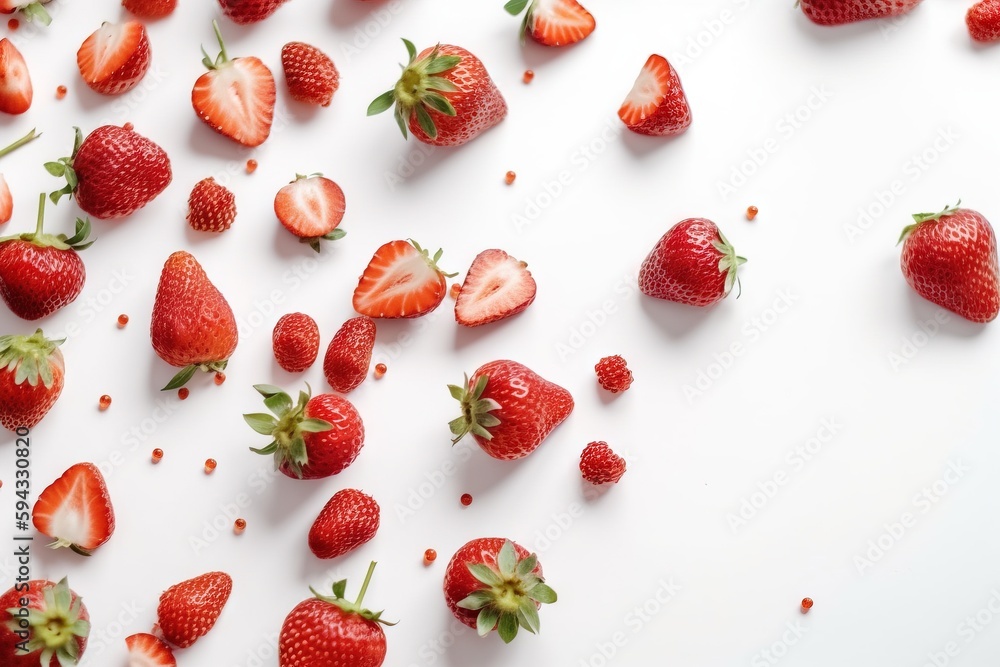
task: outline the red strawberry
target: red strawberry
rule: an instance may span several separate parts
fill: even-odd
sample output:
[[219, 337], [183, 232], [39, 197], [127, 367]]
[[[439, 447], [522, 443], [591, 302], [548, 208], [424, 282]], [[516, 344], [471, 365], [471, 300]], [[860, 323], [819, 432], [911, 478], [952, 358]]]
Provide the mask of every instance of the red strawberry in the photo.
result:
[[308, 369], [317, 360], [320, 343], [320, 333], [315, 320], [308, 315], [301, 313], [291, 313], [281, 317], [275, 325], [272, 336], [272, 345], [275, 358], [279, 365], [287, 372], [302, 372]]
[[802, 0], [798, 3], [809, 19], [815, 23], [826, 26], [839, 25], [865, 20], [895, 16], [908, 12], [917, 6], [922, 0]]
[[398, 240], [387, 243], [378, 248], [359, 280], [353, 296], [353, 307], [358, 313], [377, 318], [408, 318], [421, 316], [436, 309], [444, 299], [447, 289], [446, 279], [457, 274], [444, 274], [436, 265], [443, 252], [439, 249], [433, 258], [415, 242]]
[[172, 177], [170, 161], [165, 151], [153, 142], [130, 129], [108, 125], [96, 129], [83, 140], [79, 128], [75, 128], [76, 133], [72, 156], [44, 165], [51, 175], [67, 178], [67, 186], [49, 195], [56, 204], [63, 195], [74, 195], [81, 209], [93, 216], [102, 219], [112, 219], [125, 217], [148, 204], [170, 184]]
[[20, 11], [24, 17], [30, 21], [37, 19], [44, 25], [50, 25], [51, 18], [43, 5], [48, 3], [51, 0], [0, 0], [0, 13], [7, 14], [11, 14]]
[[171, 14], [176, 8], [177, 0], [122, 0], [122, 4], [124, 8], [136, 16], [141, 18], [152, 19], [162, 18]]
[[358, 316], [348, 320], [343, 324], [329, 344], [324, 359], [324, 374], [331, 387], [338, 392], [349, 393], [363, 382], [367, 375], [373, 352], [377, 327], [370, 317]]
[[467, 543], [457, 551], [447, 565], [443, 587], [447, 605], [457, 619], [469, 627], [476, 628], [480, 636], [485, 636], [495, 629], [505, 643], [511, 642], [517, 634], [519, 627], [535, 635], [540, 629], [538, 610], [541, 604], [555, 603], [558, 595], [544, 582], [541, 565], [536, 556], [514, 542], [500, 538], [478, 538]]
[[1000, 277], [996, 239], [992, 226], [980, 213], [955, 206], [938, 213], [922, 213], [913, 216], [915, 222], [903, 230], [900, 240], [903, 244], [901, 267], [908, 284], [922, 297], [971, 321], [985, 323], [994, 320], [1000, 311]]
[[505, 460], [519, 459], [533, 452], [550, 433], [573, 412], [574, 400], [567, 390], [544, 379], [520, 363], [507, 360], [498, 360], [486, 364], [477, 369], [471, 378], [467, 377], [464, 386], [449, 385], [450, 394], [461, 403], [462, 415], [449, 424], [456, 443], [469, 432], [485, 452], [494, 458]]
[[598, 485], [612, 483], [617, 483], [626, 471], [626, 464], [624, 459], [619, 456], [603, 441], [589, 443], [582, 452], [580, 462], [580, 470], [584, 479], [592, 484]]
[[618, 115], [629, 129], [639, 134], [654, 136], [674, 136], [682, 133], [691, 125], [692, 119], [691, 110], [677, 73], [667, 60], [661, 56], [653, 54], [647, 60], [628, 95], [618, 111]]
[[234, 194], [228, 189], [215, 181], [214, 177], [208, 177], [198, 182], [193, 188], [188, 201], [187, 221], [194, 230], [212, 232], [222, 232], [230, 228], [234, 221], [237, 213]]
[[13, 200], [11, 192], [4, 176], [0, 174], [0, 225], [9, 222], [13, 214]]
[[380, 522], [380, 507], [373, 498], [356, 489], [342, 489], [334, 494], [324, 507], [310, 529], [308, 540], [310, 550], [320, 559], [330, 559], [346, 554], [371, 540], [377, 533]]
[[575, 0], [520, 0], [509, 0], [504, 8], [515, 17], [527, 8], [521, 27], [521, 42], [524, 43], [526, 34], [530, 34], [533, 39], [545, 46], [565, 46], [581, 41], [592, 33], [596, 27], [596, 22], [593, 16]]
[[32, 519], [34, 526], [39, 532], [56, 540], [50, 547], [68, 547], [75, 552], [86, 556], [109, 540], [115, 530], [115, 515], [104, 479], [97, 466], [91, 463], [79, 463], [71, 467], [56, 480], [42, 491], [33, 508]]
[[405, 138], [407, 134], [407, 124], [415, 137], [422, 142], [438, 146], [456, 146], [464, 144], [500, 122], [507, 115], [507, 104], [480, 60], [466, 49], [451, 45], [438, 45], [418, 53], [412, 43], [404, 39], [409, 56], [409, 62], [396, 86], [374, 100], [368, 108], [368, 116], [383, 112], [394, 106], [394, 116]]
[[613, 393], [625, 392], [633, 382], [633, 376], [627, 365], [626, 360], [618, 355], [602, 358], [595, 366], [598, 382], [604, 389]]
[[140, 633], [129, 636], [125, 640], [128, 651], [128, 667], [176, 667], [176, 660], [169, 645], [154, 635], [146, 633]]
[[196, 640], [208, 633], [216, 623], [232, 591], [232, 578], [224, 572], [210, 572], [170, 587], [160, 595], [157, 611], [158, 623], [166, 641], [180, 648], [186, 648], [194, 644]]
[[339, 74], [332, 60], [318, 48], [302, 42], [291, 42], [284, 45], [281, 52], [282, 65], [289, 93], [293, 99], [304, 103], [322, 106], [329, 106], [335, 93], [339, 86]]
[[455, 318], [460, 325], [472, 327], [493, 322], [521, 313], [534, 301], [536, 294], [536, 284], [525, 263], [517, 260], [501, 250], [491, 249], [482, 252], [475, 258], [464, 280], [455, 305]]
[[22, 55], [18, 50], [6, 37], [0, 40], [0, 112], [17, 115], [25, 112], [30, 108], [33, 96], [33, 89], [27, 65]]
[[971, 7], [966, 14], [966, 21], [970, 35], [974, 41], [986, 43], [1000, 40], [1000, 0], [982, 0]]
[[301, 602], [290, 611], [283, 622], [279, 637], [279, 667], [382, 667], [386, 653], [386, 640], [381, 625], [395, 625], [381, 619], [382, 612], [372, 612], [363, 608], [362, 604], [376, 564], [372, 561], [358, 599], [353, 602], [344, 599], [346, 580], [337, 581], [333, 586], [333, 597], [323, 596], [311, 589], [315, 597]]
[[67, 667], [78, 664], [85, 651], [90, 631], [89, 613], [81, 598], [69, 588], [67, 578], [57, 583], [47, 580], [21, 581], [0, 596], [0, 663], [5, 667]]
[[120, 24], [105, 23], [84, 41], [77, 53], [77, 64], [84, 81], [93, 91], [106, 95], [116, 95], [126, 92], [139, 83], [148, 70], [151, 60], [150, 47], [146, 30], [139, 21], [128, 21]]
[[708, 306], [720, 301], [730, 292], [737, 279], [738, 269], [747, 259], [736, 255], [735, 251], [714, 223], [706, 219], [684, 219], [672, 227], [665, 233], [641, 265], [638, 279], [640, 290], [648, 296], [695, 306]]
[[58, 348], [64, 340], [53, 341], [46, 338], [40, 328], [32, 336], [14, 335], [0, 336], [0, 425], [13, 432], [22, 427], [30, 429], [37, 425], [55, 404], [63, 389], [65, 371], [63, 355]]
[[304, 243], [308, 244], [319, 253], [321, 240], [338, 240], [347, 234], [338, 227], [345, 213], [345, 198], [342, 189], [333, 181], [317, 173], [310, 176], [296, 175], [296, 179], [280, 189], [274, 198], [274, 211], [281, 224]]
[[238, 24], [249, 24], [261, 21], [272, 15], [286, 0], [219, 0], [223, 13], [234, 22]]
[[302, 479], [319, 479], [340, 473], [356, 459], [364, 443], [364, 427], [360, 415], [348, 400], [336, 394], [321, 394], [311, 398], [309, 393], [300, 390], [297, 404], [293, 405], [290, 396], [279, 388], [269, 385], [254, 385], [255, 389], [265, 398], [265, 405], [275, 416], [264, 413], [245, 414], [244, 419], [257, 432], [275, 439], [263, 449], [250, 448], [255, 453], [274, 456], [276, 468], [288, 477]]
[[158, 356], [172, 366], [183, 368], [163, 390], [170, 390], [183, 386], [199, 369], [212, 373], [224, 370], [238, 343], [237, 325], [231, 308], [223, 295], [211, 282], [197, 260], [188, 252], [178, 251], [168, 257], [162, 270], [155, 298], [150, 329], [152, 345]]
[[213, 23], [221, 51], [214, 62], [206, 55], [202, 62], [209, 71], [198, 78], [192, 91], [192, 104], [199, 118], [215, 131], [247, 147], [256, 147], [263, 143], [269, 135], [273, 120], [276, 88], [272, 73], [262, 61], [255, 57], [239, 57], [229, 60], [218, 24]]

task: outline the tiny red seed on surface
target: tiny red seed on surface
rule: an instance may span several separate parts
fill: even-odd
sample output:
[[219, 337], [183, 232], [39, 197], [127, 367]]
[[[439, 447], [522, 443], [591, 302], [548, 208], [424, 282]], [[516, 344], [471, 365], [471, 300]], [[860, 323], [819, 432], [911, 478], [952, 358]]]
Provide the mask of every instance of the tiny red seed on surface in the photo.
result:
[[226, 379], [226, 375], [222, 372], [217, 372], [214, 377], [214, 381], [216, 385], [220, 385], [224, 383]]
[[134, 130], [134, 126], [131, 122], [127, 122], [123, 124], [123, 129], [130, 131]]
[[512, 185], [516, 178], [516, 173], [513, 171], [507, 171], [505, 175], [505, 183], [508, 185]]
[[210, 458], [205, 461], [204, 468], [206, 474], [210, 474], [217, 468], [217, 464], [216, 459]]
[[248, 159], [246, 163], [246, 173], [251, 174], [256, 170], [258, 166], [258, 162], [254, 159]]
[[461, 284], [457, 283], [452, 283], [450, 290], [450, 294], [452, 298], [457, 299], [461, 291]]
[[234, 533], [238, 535], [244, 532], [247, 524], [245, 520], [241, 518], [237, 518], [234, 523]]
[[119, 328], [124, 328], [128, 324], [129, 320], [129, 316], [126, 314], [120, 314], [117, 319], [117, 323]]
[[472, 504], [473, 498], [471, 494], [466, 493], [461, 496], [460, 500], [463, 506], [468, 506]]
[[190, 393], [190, 389], [183, 387], [178, 390], [178, 397], [181, 401], [187, 399]]
[[802, 612], [805, 613], [809, 611], [813, 606], [813, 600], [807, 597], [802, 600], [801, 605]]
[[153, 463], [159, 463], [162, 459], [164, 454], [162, 449], [156, 448], [152, 450], [151, 458]]
[[754, 220], [757, 216], [759, 211], [758, 207], [754, 206], [749, 206], [746, 212], [746, 216], [748, 220]]
[[524, 83], [527, 84], [531, 82], [536, 74], [531, 70], [529, 69], [524, 72], [523, 79]]
[[56, 88], [56, 98], [61, 100], [65, 97], [68, 91], [66, 86], [61, 85]]
[[437, 554], [436, 550], [432, 549], [427, 549], [424, 553], [424, 560], [425, 564], [429, 564], [434, 562], [437, 558]]
[[15, 18], [11, 18], [8, 22], [8, 28], [13, 31], [17, 29], [20, 25], [19, 20]]
[[100, 397], [99, 402], [99, 407], [101, 410], [105, 410], [109, 408], [111, 404], [112, 400], [110, 396], [105, 394]]
[[374, 373], [375, 378], [381, 378], [387, 372], [387, 368], [386, 364], [382, 363], [375, 364]]

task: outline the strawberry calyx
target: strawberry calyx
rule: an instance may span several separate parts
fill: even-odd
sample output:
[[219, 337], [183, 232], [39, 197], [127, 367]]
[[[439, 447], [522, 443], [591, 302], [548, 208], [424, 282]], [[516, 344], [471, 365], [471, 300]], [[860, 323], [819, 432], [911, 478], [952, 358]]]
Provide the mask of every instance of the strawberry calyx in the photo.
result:
[[438, 266], [438, 262], [443, 255], [443, 249], [439, 248], [433, 256], [430, 256], [429, 251], [421, 247], [420, 244], [412, 239], [408, 239], [409, 243], [423, 256], [424, 260], [430, 268], [447, 278], [451, 278], [457, 276], [458, 272], [450, 273], [446, 273]]
[[354, 602], [344, 598], [347, 581], [343, 579], [332, 584], [333, 596], [323, 596], [310, 586], [310, 590], [316, 598], [323, 601], [336, 606], [347, 613], [356, 614], [367, 620], [391, 627], [397, 623], [387, 621], [381, 618], [383, 611], [373, 612], [363, 607], [362, 603], [377, 563], [372, 561], [369, 566], [364, 582], [358, 597]]
[[367, 112], [368, 116], [376, 115], [394, 107], [394, 116], [404, 137], [408, 137], [407, 122], [415, 113], [420, 128], [432, 139], [437, 136], [437, 129], [430, 112], [434, 111], [450, 116], [456, 116], [456, 111], [451, 103], [442, 93], [458, 91], [454, 83], [438, 75], [454, 68], [461, 62], [461, 56], [443, 55], [439, 52], [440, 44], [422, 59], [417, 60], [417, 50], [410, 40], [402, 39], [409, 55], [409, 60], [394, 88], [377, 97], [369, 106]]
[[492, 398], [483, 399], [482, 396], [489, 379], [488, 375], [482, 375], [478, 377], [475, 385], [470, 387], [470, 381], [467, 374], [462, 386], [454, 385], [447, 385], [452, 397], [461, 403], [462, 415], [449, 423], [449, 428], [455, 437], [452, 441], [455, 445], [466, 435], [470, 432], [487, 440], [492, 440], [492, 435], [488, 429], [501, 423], [500, 419], [489, 413], [500, 408], [500, 404]]
[[311, 397], [311, 387], [306, 383], [307, 391], [299, 391], [298, 402], [294, 404], [288, 393], [276, 386], [264, 384], [254, 385], [254, 389], [264, 397], [264, 404], [272, 414], [262, 413], [243, 414], [244, 419], [251, 428], [261, 434], [273, 437], [272, 443], [263, 448], [249, 448], [255, 453], [263, 455], [273, 455], [276, 469], [287, 463], [292, 472], [301, 479], [303, 474], [302, 467], [308, 464], [309, 459], [304, 437], [305, 433], [314, 433], [327, 431], [333, 428], [332, 424], [324, 420], [305, 417], [305, 409]]
[[63, 178], [67, 181], [64, 187], [49, 194], [49, 197], [54, 204], [58, 204], [59, 200], [65, 195], [72, 196], [79, 184], [78, 178], [73, 166], [73, 162], [78, 153], [83, 141], [82, 133], [79, 127], [74, 127], [74, 142], [71, 156], [60, 158], [55, 161], [45, 162], [44, 167], [48, 173], [57, 178]]
[[50, 356], [66, 339], [51, 340], [45, 337], [41, 329], [37, 329], [35, 333], [29, 336], [21, 335], [8, 335], [0, 336], [0, 368], [14, 372], [14, 384], [19, 385], [26, 381], [34, 387], [41, 381], [45, 388], [53, 387], [54, 379], [49, 361]]
[[42, 248], [50, 247], [62, 250], [70, 250], [81, 251], [91, 246], [94, 241], [88, 239], [92, 228], [89, 218], [83, 219], [77, 217], [74, 236], [68, 237], [64, 234], [52, 235], [43, 232], [44, 214], [46, 195], [42, 192], [39, 196], [39, 205], [36, 223], [36, 230], [29, 233], [0, 237], [0, 243], [13, 240], [25, 241]]
[[513, 543], [507, 539], [497, 556], [496, 568], [482, 563], [467, 563], [468, 571], [484, 586], [457, 603], [460, 608], [479, 612], [477, 618], [477, 631], [481, 637], [496, 629], [504, 643], [511, 643], [521, 627], [533, 634], [538, 634], [540, 627], [537, 604], [549, 604], [557, 601], [557, 594], [542, 578], [533, 573], [537, 566], [537, 557], [534, 553], [522, 559], [518, 558]]
[[519, 15], [527, 6], [527, 10], [524, 15], [520, 28], [519, 36], [521, 44], [525, 44], [529, 25], [533, 25], [533, 13], [537, 0], [509, 0], [504, 7], [507, 12], [514, 16]]
[[726, 278], [724, 292], [728, 295], [734, 285], [738, 283], [738, 270], [740, 266], [747, 262], [746, 258], [736, 255], [736, 251], [723, 234], [719, 231], [719, 240], [712, 242], [712, 246], [722, 254], [718, 266], [720, 272], [726, 273]]
[[901, 243], [914, 231], [921, 225], [926, 222], [936, 221], [944, 217], [955, 213], [959, 208], [961, 204], [961, 199], [953, 206], [946, 206], [942, 211], [935, 213], [918, 213], [912, 215], [914, 222], [903, 229], [897, 244]]
[[37, 20], [46, 26], [51, 25], [51, 17], [43, 5], [43, 1], [47, 2], [50, 0], [38, 0], [40, 1], [31, 2], [19, 8], [21, 13], [27, 20], [32, 21]]
[[209, 373], [215, 373], [222, 372], [228, 366], [228, 359], [223, 360], [206, 362], [187, 365], [173, 377], [168, 384], [161, 389], [161, 391], [170, 391], [184, 386], [195, 374], [198, 370]]
[[[41, 650], [39, 665], [49, 665], [54, 657], [60, 666], [76, 665], [80, 657], [78, 639], [86, 639], [90, 631], [90, 622], [82, 618], [82, 601], [78, 596], [75, 600], [66, 577], [57, 584], [48, 588], [43, 593], [43, 605], [41, 609], [29, 608], [27, 620], [31, 635], [26, 646], [28, 654]], [[19, 608], [11, 608], [6, 610], [14, 620], [8, 621], [7, 626], [11, 632], [23, 632], [24, 628], [20, 626]]]
[[227, 54], [226, 47], [217, 21], [213, 20], [213, 28], [220, 48], [220, 52], [217, 57], [213, 60], [202, 45], [201, 49], [203, 56], [202, 63], [210, 71], [219, 69], [227, 65], [231, 62]]

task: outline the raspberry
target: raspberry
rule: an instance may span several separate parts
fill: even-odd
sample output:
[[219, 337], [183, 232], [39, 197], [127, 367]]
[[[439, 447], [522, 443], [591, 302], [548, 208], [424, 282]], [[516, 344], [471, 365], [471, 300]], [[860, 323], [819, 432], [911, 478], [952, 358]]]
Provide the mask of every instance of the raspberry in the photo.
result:
[[595, 369], [599, 383], [604, 389], [613, 393], [623, 392], [629, 388], [633, 381], [633, 377], [631, 372], [628, 368], [625, 359], [620, 356], [617, 355], [603, 358], [596, 364]]
[[622, 458], [613, 452], [606, 442], [600, 441], [589, 443], [582, 452], [580, 462], [580, 469], [584, 479], [593, 484], [617, 483], [626, 471], [626, 463]]

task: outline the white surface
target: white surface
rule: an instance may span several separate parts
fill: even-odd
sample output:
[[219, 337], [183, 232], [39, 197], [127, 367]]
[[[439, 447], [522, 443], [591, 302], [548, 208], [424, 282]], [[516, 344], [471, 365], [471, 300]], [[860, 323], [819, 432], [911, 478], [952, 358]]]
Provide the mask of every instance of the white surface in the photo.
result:
[[[610, 664], [764, 665], [774, 643], [782, 665], [922, 665], [954, 640], [952, 665], [983, 666], [1000, 651], [1000, 619], [987, 609], [975, 631], [967, 624], [1000, 591], [1000, 545], [990, 518], [997, 512], [997, 325], [974, 326], [951, 315], [932, 338], [921, 337], [921, 323], [942, 312], [909, 291], [899, 270], [896, 238], [910, 215], [958, 200], [1000, 220], [995, 174], [1000, 49], [971, 48], [963, 22], [966, 2], [928, 2], [904, 20], [820, 30], [785, 2], [589, 2], [599, 28], [584, 44], [561, 50], [517, 46], [517, 22], [494, 3], [292, 0], [263, 25], [242, 29], [222, 19], [230, 55], [259, 55], [278, 74], [279, 119], [267, 144], [251, 154], [208, 130], [190, 109], [189, 91], [201, 70], [199, 44], [216, 53], [211, 28], [216, 3], [183, 0], [174, 16], [149, 26], [155, 65], [140, 89], [115, 100], [90, 94], [75, 71], [75, 49], [101, 21], [120, 19], [115, 1], [54, 3], [53, 26], [14, 33], [35, 80], [36, 102], [26, 117], [0, 120], [10, 140], [36, 125], [45, 136], [0, 164], [16, 196], [16, 213], [5, 234], [33, 227], [35, 192], [57, 188], [40, 163], [68, 153], [73, 126], [131, 122], [172, 156], [174, 182], [154, 203], [122, 223], [94, 222], [98, 242], [84, 254], [89, 279], [79, 301], [40, 324], [51, 334], [79, 327], [65, 345], [68, 384], [57, 406], [32, 435], [35, 494], [72, 463], [88, 459], [104, 466], [119, 519], [116, 535], [91, 560], [37, 549], [32, 573], [56, 579], [65, 574], [90, 607], [95, 628], [85, 665], [121, 665], [124, 634], [150, 629], [161, 589], [212, 568], [233, 574], [234, 593], [214, 631], [180, 656], [181, 665], [277, 665], [271, 644], [287, 611], [309, 591], [344, 575], [356, 592], [369, 559], [380, 562], [366, 601], [401, 623], [388, 631], [388, 666], [603, 665], [599, 644], [620, 640]], [[389, 373], [350, 394], [366, 422], [367, 440], [358, 462], [338, 477], [313, 483], [270, 477], [268, 461], [246, 450], [265, 443], [240, 418], [260, 406], [253, 382], [325, 388], [320, 363], [300, 378], [283, 373], [271, 360], [269, 331], [280, 314], [302, 309], [318, 319], [325, 346], [350, 309], [356, 279], [378, 244], [408, 236], [444, 252], [443, 268], [464, 273], [477, 251], [497, 246], [528, 262], [540, 286], [536, 303], [517, 319], [470, 333], [453, 324], [449, 300], [431, 317], [379, 326], [376, 360], [388, 360]], [[429, 150], [400, 138], [390, 115], [366, 120], [366, 104], [393, 83], [405, 36], [421, 47], [439, 40], [464, 45], [482, 58], [511, 106], [505, 122], [460, 150]], [[445, 387], [490, 359], [513, 357], [572, 391], [577, 410], [534, 455], [516, 464], [493, 461], [469, 441], [452, 450], [446, 424], [456, 413]], [[537, 551], [560, 601], [542, 611], [543, 633], [508, 645], [456, 631], [439, 589], [448, 556], [469, 538], [506, 535]], [[160, 266], [171, 250], [193, 251], [244, 325], [223, 387], [197, 377], [186, 403], [158, 390], [174, 373], [148, 345], [149, 317]], [[743, 256], [742, 295], [702, 312], [638, 297], [634, 279], [641, 260], [666, 228], [690, 215], [714, 219]], [[670, 57], [687, 90], [696, 120], [687, 135], [664, 143], [621, 134], [615, 112], [651, 51]], [[345, 188], [347, 238], [324, 249], [321, 265], [273, 219], [272, 195], [297, 172], [323, 171]], [[330, 495], [348, 485], [372, 493], [384, 510], [376, 540], [339, 561], [318, 562], [306, 547], [307, 528]], [[291, 39], [312, 42], [334, 56], [343, 81], [331, 107], [314, 111], [290, 104], [280, 72], [280, 46]], [[183, 220], [190, 186], [209, 174], [226, 177], [237, 196], [239, 219], [222, 237], [195, 235]], [[597, 438], [630, 455], [629, 473], [599, 500], [585, 501], [576, 465], [580, 450]], [[637, 377], [631, 391], [611, 401], [598, 390], [592, 368], [601, 355], [623, 353]], [[786, 483], [735, 533], [726, 517], [782, 471]], [[915, 519], [881, 559], [860, 571], [855, 561], [906, 511]], [[717, 185], [766, 145], [773, 153], [734, 195], [723, 197]], [[913, 499], [953, 464], [969, 468], [937, 503]], [[897, 180], [895, 200], [853, 239], [846, 229]], [[838, 431], [810, 461], [798, 464], [795, 453], [832, 418]], [[2, 507], [12, 511], [13, 438], [4, 436]], [[633, 609], [663, 594], [661, 580], [681, 588], [644, 621]], [[69, 229], [77, 208], [69, 202], [49, 211], [50, 230]], [[236, 538], [227, 511], [240, 498], [249, 528]], [[197, 553], [191, 543], [214, 519], [225, 527]], [[721, 375], [712, 363], [735, 342], [743, 351]], [[685, 398], [701, 371], [716, 377], [702, 396]], [[34, 330], [5, 311], [0, 316], [3, 332]], [[908, 339], [920, 348], [905, 364], [890, 365]], [[10, 586], [12, 559], [0, 556], [0, 588]], [[562, 171], [565, 185], [554, 201], [543, 196]], [[613, 309], [600, 327], [587, 325], [589, 312]], [[911, 156], [926, 152], [937, 161], [916, 171]], [[530, 200], [545, 210], [518, 228]], [[420, 563], [428, 546], [441, 555], [430, 569]], [[803, 595], [817, 601], [809, 616], [797, 612]], [[220, 462], [214, 476], [200, 472], [210, 455]], [[102, 392], [115, 398], [107, 413], [96, 410]], [[754, 224], [742, 217], [749, 203], [762, 210]], [[167, 456], [154, 468], [148, 453], [159, 445]], [[242, 165], [253, 154], [261, 167], [248, 177]], [[58, 83], [71, 88], [65, 101], [53, 99]], [[414, 175], [399, 167], [406, 159], [422, 163]], [[513, 188], [501, 182], [508, 168], [519, 174]], [[132, 317], [126, 330], [114, 326], [121, 311]], [[470, 509], [457, 502], [463, 491], [476, 496]], [[520, 81], [527, 66], [537, 73], [531, 86]]]

